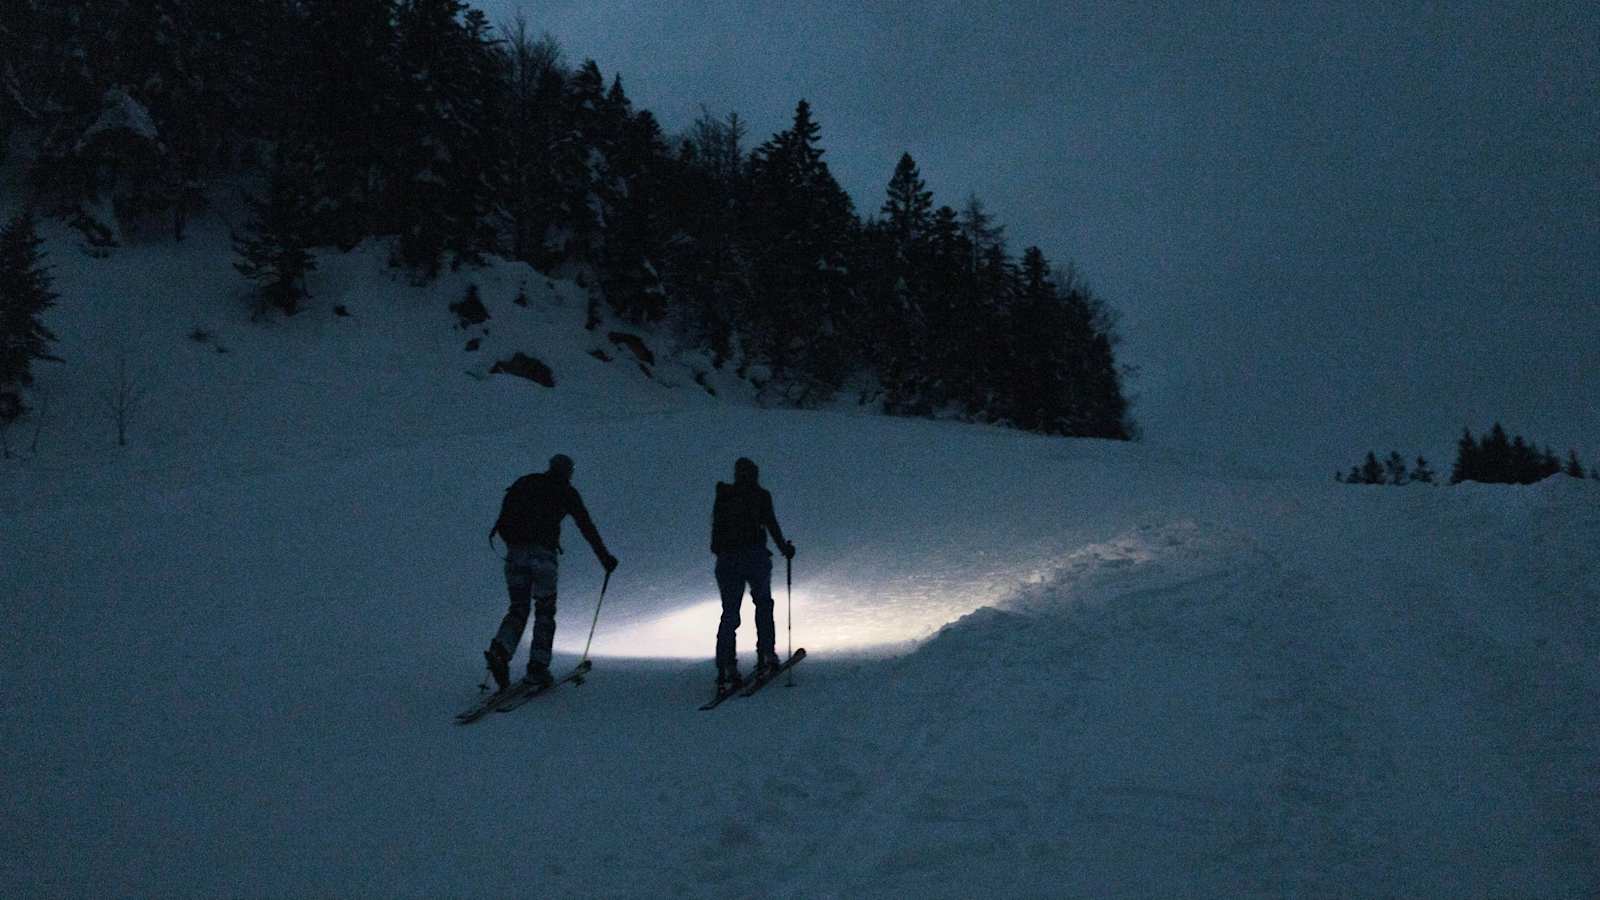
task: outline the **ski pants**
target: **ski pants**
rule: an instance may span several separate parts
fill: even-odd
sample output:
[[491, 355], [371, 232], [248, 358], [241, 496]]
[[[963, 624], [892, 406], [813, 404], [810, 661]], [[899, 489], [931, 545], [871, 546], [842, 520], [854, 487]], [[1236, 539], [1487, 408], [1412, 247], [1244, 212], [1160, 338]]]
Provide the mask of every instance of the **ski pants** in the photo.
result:
[[538, 545], [513, 545], [509, 547], [504, 571], [510, 604], [494, 640], [504, 648], [508, 659], [516, 651], [528, 619], [531, 604], [534, 616], [534, 623], [528, 663], [530, 668], [548, 668], [551, 658], [555, 626], [557, 595], [558, 558], [555, 551]]
[[772, 558], [770, 553], [762, 544], [718, 555], [715, 574], [721, 597], [722, 611], [716, 642], [716, 660], [719, 671], [737, 666], [736, 632], [741, 622], [740, 613], [747, 585], [755, 607], [758, 658], [775, 656], [774, 602], [771, 591]]

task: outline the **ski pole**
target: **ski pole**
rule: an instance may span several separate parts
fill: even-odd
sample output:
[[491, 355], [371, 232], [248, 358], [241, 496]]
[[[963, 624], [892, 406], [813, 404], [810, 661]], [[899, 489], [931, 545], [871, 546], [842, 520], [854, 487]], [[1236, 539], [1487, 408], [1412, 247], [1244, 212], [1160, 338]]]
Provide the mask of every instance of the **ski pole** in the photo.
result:
[[[787, 625], [789, 650], [788, 651], [789, 659], [793, 660], [792, 615], [792, 556], [786, 556]], [[787, 670], [786, 687], [794, 687], [792, 664]]]
[[591, 627], [591, 629], [580, 664], [587, 660], [597, 624], [600, 611], [609, 581], [611, 572], [607, 571], [604, 577], [602, 587]]

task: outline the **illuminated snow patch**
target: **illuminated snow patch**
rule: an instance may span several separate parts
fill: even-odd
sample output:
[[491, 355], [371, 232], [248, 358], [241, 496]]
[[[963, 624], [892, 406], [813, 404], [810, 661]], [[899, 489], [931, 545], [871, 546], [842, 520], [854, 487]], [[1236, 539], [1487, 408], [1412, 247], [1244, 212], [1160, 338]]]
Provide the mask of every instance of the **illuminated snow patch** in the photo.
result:
[[[815, 592], [794, 592], [794, 645], [812, 651], [846, 651], [892, 650], [929, 637], [942, 626], [1013, 590], [1013, 583], [981, 591], [969, 590], [946, 595], [930, 595], [907, 589], [883, 589], [862, 593], [845, 593], [819, 589]], [[720, 600], [699, 601], [644, 623], [629, 625], [595, 637], [595, 655], [678, 659], [713, 658], [721, 610]], [[743, 665], [753, 660], [755, 638], [754, 607], [747, 597], [742, 607], [737, 646]], [[787, 602], [781, 594], [776, 601], [777, 648], [781, 656], [787, 653], [789, 645]]]
[[[944, 626], [982, 607], [1060, 607], [1064, 599], [1124, 580], [1129, 569], [1157, 561], [1194, 542], [1201, 529], [1191, 523], [1144, 527], [1102, 542], [1070, 546], [1043, 544], [992, 551], [917, 558], [914, 563], [892, 557], [837, 560], [793, 591], [793, 645], [810, 651], [897, 652], [928, 638]], [[708, 660], [714, 657], [721, 601], [703, 594], [700, 599], [674, 603], [670, 597], [656, 601], [668, 612], [624, 622], [602, 620], [593, 653], [602, 656]], [[755, 636], [754, 607], [747, 595], [742, 605], [737, 647], [743, 666], [753, 662]], [[775, 580], [777, 648], [781, 656], [789, 649], [788, 607], [780, 574]], [[563, 630], [557, 642], [565, 652], [581, 652], [587, 628], [575, 633]], [[1047, 582], [1059, 588], [1040, 594], [1026, 589]]]

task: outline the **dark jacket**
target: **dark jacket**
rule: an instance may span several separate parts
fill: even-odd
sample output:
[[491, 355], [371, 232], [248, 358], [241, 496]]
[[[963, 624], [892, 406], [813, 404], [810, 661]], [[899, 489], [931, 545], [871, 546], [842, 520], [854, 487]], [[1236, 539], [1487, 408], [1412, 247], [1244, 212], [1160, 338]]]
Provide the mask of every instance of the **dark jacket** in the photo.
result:
[[570, 514], [581, 533], [603, 562], [608, 552], [576, 489], [567, 483], [551, 477], [546, 473], [535, 473], [521, 477], [507, 489], [498, 518], [490, 534], [498, 532], [507, 544], [536, 545], [560, 552], [561, 523]]
[[757, 546], [766, 549], [766, 536], [769, 532], [780, 547], [786, 543], [776, 519], [771, 494], [759, 485], [717, 482], [713, 508], [711, 552], [719, 555]]

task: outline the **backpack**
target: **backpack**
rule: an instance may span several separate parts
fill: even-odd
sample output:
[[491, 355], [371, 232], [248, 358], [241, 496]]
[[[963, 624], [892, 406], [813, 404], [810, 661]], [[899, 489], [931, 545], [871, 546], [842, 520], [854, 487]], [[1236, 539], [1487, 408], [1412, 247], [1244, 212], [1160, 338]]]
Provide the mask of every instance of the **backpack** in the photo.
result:
[[763, 527], [761, 519], [761, 500], [763, 492], [760, 488], [743, 490], [719, 481], [716, 487], [716, 495], [713, 507], [712, 536], [712, 553], [722, 553], [764, 543]]
[[507, 488], [494, 529], [507, 544], [525, 544], [534, 543], [539, 531], [540, 520], [560, 519], [562, 486], [540, 473], [522, 476]]

